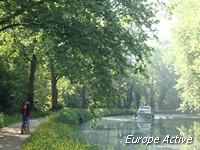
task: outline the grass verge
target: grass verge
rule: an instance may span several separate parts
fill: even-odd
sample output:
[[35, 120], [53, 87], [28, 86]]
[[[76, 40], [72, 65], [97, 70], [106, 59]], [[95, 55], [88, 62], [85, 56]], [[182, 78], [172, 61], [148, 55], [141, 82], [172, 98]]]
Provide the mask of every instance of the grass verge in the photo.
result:
[[27, 139], [26, 143], [22, 146], [22, 150], [39, 150], [37, 149], [44, 150], [74, 150], [86, 150], [90, 149], [92, 150], [96, 147], [90, 146], [92, 145], [81, 144], [78, 139], [77, 136], [77, 130], [76, 130], [80, 124], [89, 120], [93, 117], [92, 116], [90, 112], [86, 110], [80, 109], [64, 109], [50, 116], [46, 122], [39, 126], [36, 130], [31, 136], [31, 137]]

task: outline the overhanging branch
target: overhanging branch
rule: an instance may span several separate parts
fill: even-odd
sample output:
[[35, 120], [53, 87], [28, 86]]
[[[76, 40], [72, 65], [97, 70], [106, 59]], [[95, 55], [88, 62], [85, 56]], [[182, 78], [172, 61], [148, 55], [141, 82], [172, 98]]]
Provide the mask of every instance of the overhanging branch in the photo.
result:
[[22, 24], [17, 23], [15, 24], [11, 24], [1, 28], [0, 31], [1, 32], [7, 29], [11, 28], [22, 25]]

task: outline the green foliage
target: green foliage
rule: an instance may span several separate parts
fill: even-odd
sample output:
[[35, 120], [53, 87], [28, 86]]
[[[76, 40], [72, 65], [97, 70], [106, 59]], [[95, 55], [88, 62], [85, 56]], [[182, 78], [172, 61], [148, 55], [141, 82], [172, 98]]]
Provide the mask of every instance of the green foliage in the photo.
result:
[[[1, 89], [9, 89], [14, 85], [10, 84], [0, 87], [0, 89], [3, 94], [1, 99], [7, 102], [0, 110], [11, 105], [13, 101], [17, 100], [17, 105], [26, 99], [26, 95], [32, 96], [34, 91], [35, 97], [35, 104], [38, 109], [45, 110], [49, 109], [50, 78], [52, 82], [52, 89], [52, 105], [56, 105], [53, 102], [57, 101], [57, 94], [61, 95], [57, 88], [57, 82], [63, 77], [75, 86], [83, 86], [87, 87], [87, 95], [89, 106], [98, 107], [112, 106], [121, 95], [121, 91], [112, 83], [116, 81], [119, 74], [124, 75], [126, 69], [130, 67], [134, 68], [135, 72], [143, 72], [152, 50], [146, 43], [153, 36], [153, 24], [156, 23], [155, 14], [157, 10], [157, 2], [150, 3], [145, 0], [139, 1], [124, 1], [120, 0], [112, 1], [106, 1], [86, 0], [80, 1], [76, 0], [52, 1], [37, 1], [31, 0], [26, 2], [19, 0], [17, 1], [9, 0], [0, 2], [0, 37], [3, 37], [1, 43], [0, 48], [3, 54], [2, 57], [6, 58], [7, 51], [13, 56], [4, 61], [11, 66], [6, 73], [11, 81], [18, 85], [15, 95], [11, 98], [10, 95]], [[31, 78], [32, 84], [28, 84], [28, 77], [31, 73], [30, 60], [34, 57], [36, 57], [37, 63], [36, 67], [37, 71], [36, 74], [32, 73], [35, 78]], [[129, 64], [129, 57], [134, 58], [134, 63]], [[8, 75], [13, 74], [17, 71], [13, 78]], [[34, 84], [34, 88], [30, 85]], [[20, 93], [18, 97], [16, 93]], [[5, 70], [0, 70], [1, 73]], [[29, 94], [27, 94], [27, 87]]]
[[26, 81], [23, 79], [26, 78], [27, 72], [25, 61], [20, 55], [19, 50], [12, 47], [14, 38], [12, 33], [9, 32], [2, 35], [0, 35], [0, 63], [0, 79], [1, 77], [0, 84], [0, 111], [3, 111], [7, 113], [14, 113], [17, 109], [18, 111], [19, 107], [24, 100], [26, 90], [24, 85], [26, 85]]
[[2, 112], [0, 116], [1, 120], [0, 118], [1, 122], [0, 124], [1, 126], [0, 127], [5, 127], [11, 124], [16, 123], [21, 121], [21, 115], [19, 114], [12, 115], [8, 115], [3, 113]]
[[[21, 122], [21, 116], [20, 112], [14, 113], [16, 114], [8, 115], [10, 114], [5, 114], [2, 112], [0, 112], [0, 128], [5, 127], [12, 124], [19, 122]], [[36, 112], [32, 112], [31, 115], [31, 119], [40, 117], [44, 117], [50, 114], [51, 113], [47, 112], [35, 111]]]
[[62, 109], [62, 110], [58, 112], [56, 117], [53, 118], [57, 120], [54, 121], [58, 122], [56, 121], [69, 124], [75, 126], [77, 126], [84, 122], [85, 122], [92, 118], [92, 116], [88, 110], [82, 109]]
[[115, 116], [120, 115], [131, 115], [135, 114], [136, 110], [132, 109], [134, 110], [128, 109], [124, 109], [108, 108], [91, 108], [90, 111], [93, 117], [96, 118], [100, 118], [104, 116], [113, 116], [117, 115]]
[[199, 18], [200, 5], [198, 0], [187, 0], [181, 1], [177, 0], [177, 1], [172, 2], [173, 6], [173, 12], [177, 19], [177, 22], [175, 27], [173, 31], [173, 49], [175, 50], [174, 55], [175, 59], [174, 63], [176, 73], [179, 77], [178, 81], [177, 82], [176, 88], [179, 92], [180, 99], [182, 100], [181, 106], [181, 110], [191, 110], [191, 111], [195, 110], [199, 111], [200, 109], [200, 96], [199, 92], [200, 86], [200, 80], [199, 76], [200, 74], [199, 69], [200, 63], [199, 59], [200, 51], [199, 52], [200, 45], [199, 43], [200, 39], [198, 34], [200, 30], [199, 27], [200, 16]]
[[0, 116], [0, 127], [3, 127], [4, 125], [4, 115], [1, 111]]
[[41, 125], [31, 136], [22, 147], [23, 150], [29, 150], [38, 149], [45, 150], [47, 149], [52, 150], [56, 149], [61, 150], [73, 150], [71, 149], [77, 150], [82, 149], [84, 150], [89, 149], [93, 149], [96, 147], [84, 144], [81, 144], [78, 138], [78, 134], [76, 132], [78, 125], [82, 122], [88, 121], [91, 117], [89, 111], [81, 109], [64, 109], [53, 115], [48, 118], [48, 121]]
[[135, 114], [136, 110], [122, 109], [113, 109], [105, 108], [102, 110], [102, 114], [100, 115], [105, 116], [114, 116], [117, 115], [115, 116], [120, 115], [131, 115]]
[[181, 146], [181, 149], [186, 150], [191, 150], [189, 149], [198, 150], [199, 145], [200, 146], [198, 141], [200, 140], [200, 133], [199, 135], [200, 131], [200, 126], [199, 122], [192, 122], [194, 123], [190, 124], [190, 128], [189, 129], [184, 127], [185, 126], [182, 126], [179, 128], [178, 129], [181, 135], [191, 137], [193, 137], [193, 143], [195, 144], [189, 145], [186, 144]]
[[39, 110], [43, 111], [47, 111], [49, 110], [51, 105], [50, 102], [51, 101], [50, 98], [51, 94], [50, 90], [51, 91], [50, 87], [51, 87], [50, 83], [50, 79], [48, 69], [44, 64], [44, 66], [40, 65], [37, 68], [36, 74], [35, 85], [34, 95], [35, 97], [35, 107]]
[[148, 86], [150, 94], [151, 102], [154, 106], [156, 111], [163, 111], [164, 109], [173, 111], [179, 108], [179, 99], [177, 90], [175, 89], [176, 81], [178, 77], [175, 73], [175, 69], [170, 60], [173, 54], [172, 55], [172, 50], [167, 42], [163, 42], [161, 46], [159, 46], [152, 57], [152, 62], [150, 66], [149, 64], [149, 77]]
[[35, 132], [27, 141], [22, 147], [22, 150], [32, 150], [36, 149], [45, 150], [47, 149], [52, 150], [56, 149], [61, 150], [69, 150], [73, 149], [75, 150], [84, 149], [82, 150], [89, 149], [90, 147], [90, 146], [82, 144], [79, 143], [75, 138], [74, 129], [71, 127], [66, 125], [66, 124], [55, 122], [49, 122], [51, 121], [47, 122], [38, 128]]

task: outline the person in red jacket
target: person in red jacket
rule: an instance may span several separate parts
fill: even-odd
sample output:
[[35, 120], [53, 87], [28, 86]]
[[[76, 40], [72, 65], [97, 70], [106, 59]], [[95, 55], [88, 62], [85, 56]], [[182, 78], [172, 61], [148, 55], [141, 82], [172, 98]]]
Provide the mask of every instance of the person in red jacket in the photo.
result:
[[27, 128], [27, 132], [29, 132], [29, 121], [30, 111], [29, 102], [25, 102], [21, 108], [20, 111], [22, 115], [22, 120], [21, 133], [24, 134], [23, 132], [23, 128], [25, 124]]

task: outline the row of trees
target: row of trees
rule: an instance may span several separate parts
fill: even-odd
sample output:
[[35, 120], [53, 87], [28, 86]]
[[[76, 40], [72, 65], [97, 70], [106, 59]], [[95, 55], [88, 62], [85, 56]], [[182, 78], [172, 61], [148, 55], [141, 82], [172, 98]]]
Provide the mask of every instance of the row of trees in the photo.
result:
[[182, 110], [200, 111], [200, 95], [199, 91], [200, 87], [200, 59], [199, 60], [200, 52], [200, 40], [199, 31], [200, 33], [199, 23], [200, 19], [199, 14], [200, 8], [200, 4], [198, 0], [187, 0], [179, 1], [181, 0], [171, 1], [171, 9], [176, 19], [176, 25], [174, 28], [172, 33], [173, 37], [172, 47], [173, 51], [172, 57], [175, 59], [171, 62], [174, 64], [176, 74], [179, 77], [177, 81], [176, 88], [178, 90], [180, 99], [182, 100], [180, 107]]
[[[120, 106], [124, 97], [124, 93], [121, 82], [123, 78], [129, 75], [128, 72], [143, 72], [152, 49], [146, 44], [153, 32], [152, 26], [156, 21], [155, 19], [156, 3], [150, 3], [146, 1], [125, 1], [118, 0], [114, 1], [86, 0], [81, 1], [61, 0], [51, 1], [29, 0], [25, 1], [19, 0], [0, 1], [0, 86], [0, 111], [7, 111], [16, 110], [22, 101], [27, 100], [31, 102], [31, 106], [41, 109], [45, 109], [51, 106], [52, 110], [58, 110], [58, 99], [64, 99], [68, 105], [74, 105], [71, 99], [76, 99], [77, 92], [81, 98], [80, 106], [85, 107], [92, 105], [93, 107], [104, 106]], [[126, 105], [130, 103], [131, 94], [128, 94]], [[128, 84], [130, 92], [134, 85]]]
[[156, 110], [165, 110], [163, 109], [171, 110], [171, 109], [175, 110], [179, 109], [183, 111], [200, 111], [200, 92], [199, 94], [200, 86], [200, 69], [199, 71], [200, 63], [200, 50], [200, 38], [199, 34], [200, 30], [199, 25], [200, 19], [199, 14], [200, 8], [200, 4], [198, 0], [174, 0], [170, 2], [168, 9], [170, 17], [172, 17], [174, 26], [172, 30], [172, 39], [169, 41], [162, 41], [161, 45], [157, 49], [153, 55], [151, 59], [151, 63], [147, 70], [148, 78], [140, 77], [137, 74], [136, 77], [132, 77], [133, 91], [134, 98], [136, 101], [136, 103], [145, 103], [149, 104]]
[[180, 104], [180, 100], [178, 94], [178, 92], [175, 87], [176, 85], [176, 80], [178, 79], [178, 75], [175, 74], [173, 64], [171, 64], [172, 60], [171, 58], [172, 52], [171, 48], [169, 46], [169, 42], [163, 42], [162, 45], [158, 46], [155, 50], [150, 60], [151, 62], [147, 67], [145, 74], [133, 74], [123, 83], [127, 83], [126, 89], [123, 91], [127, 91], [127, 99], [126, 103], [129, 109], [131, 105], [137, 108], [142, 105], [150, 105], [153, 109], [155, 111], [160, 112], [164, 111], [166, 112], [171, 111], [175, 111], [179, 108]]

